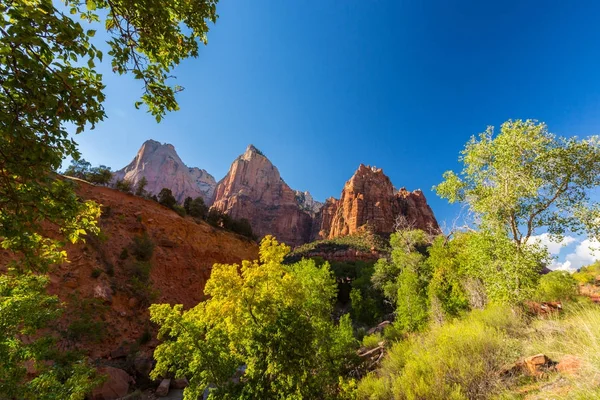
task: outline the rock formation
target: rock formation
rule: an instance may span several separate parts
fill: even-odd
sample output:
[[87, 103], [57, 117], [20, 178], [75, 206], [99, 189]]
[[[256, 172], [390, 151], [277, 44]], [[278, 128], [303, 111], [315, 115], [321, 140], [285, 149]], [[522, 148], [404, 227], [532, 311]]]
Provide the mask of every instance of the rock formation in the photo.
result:
[[313, 217], [316, 215], [323, 205], [321, 202], [314, 200], [310, 192], [306, 191], [302, 192], [302, 191], [295, 190], [296, 199], [298, 204], [301, 209], [309, 213]]
[[439, 231], [439, 227], [431, 209], [428, 205], [424, 196], [420, 190], [409, 192], [403, 188], [399, 191], [395, 190], [390, 180], [381, 169], [366, 166], [361, 164], [356, 172], [345, 185], [340, 200], [330, 198], [316, 215], [311, 234], [313, 240], [331, 238], [352, 234], [367, 225], [373, 232], [381, 234], [389, 234], [395, 231], [397, 222], [434, 233]]
[[305, 243], [310, 239], [311, 219], [309, 213], [301, 209], [296, 199], [296, 193], [283, 181], [277, 168], [257, 149], [253, 145], [249, 145], [244, 154], [238, 157], [232, 164], [228, 173], [216, 186], [213, 207], [237, 219], [246, 218], [250, 223], [255, 234], [260, 237], [269, 234], [276, 236], [278, 240], [290, 245], [296, 245]]
[[170, 189], [179, 203], [183, 202], [186, 197], [202, 197], [207, 203], [212, 199], [216, 183], [215, 179], [207, 171], [197, 168], [190, 168], [185, 165], [176, 152], [174, 146], [170, 144], [162, 144], [153, 140], [147, 140], [141, 147], [136, 156], [129, 165], [114, 173], [114, 179], [127, 179], [136, 185], [143, 176], [149, 181], [145, 189], [151, 194], [157, 194], [164, 188]]

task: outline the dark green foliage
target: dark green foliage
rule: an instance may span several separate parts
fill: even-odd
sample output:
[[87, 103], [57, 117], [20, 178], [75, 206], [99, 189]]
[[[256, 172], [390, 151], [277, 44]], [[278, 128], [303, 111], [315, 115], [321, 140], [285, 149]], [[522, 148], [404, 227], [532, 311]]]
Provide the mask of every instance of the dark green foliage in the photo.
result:
[[105, 271], [108, 276], [113, 277], [114, 275], [114, 265], [111, 263], [107, 263], [105, 266]]
[[100, 319], [101, 315], [105, 313], [107, 308], [99, 299], [81, 298], [81, 294], [77, 293], [70, 296], [70, 302], [73, 306], [69, 313], [72, 319], [72, 321], [65, 332], [67, 339], [77, 342], [85, 341], [94, 342], [100, 342], [106, 333], [106, 323]]
[[145, 187], [147, 186], [148, 182], [145, 176], [141, 176], [143, 177], [137, 182], [135, 190], [135, 195], [138, 196], [142, 197], [146, 195], [146, 192]]
[[91, 274], [92, 278], [97, 278], [101, 275], [102, 271], [102, 270], [98, 268], [94, 268]]
[[239, 220], [233, 219], [228, 215], [219, 211], [214, 208], [211, 208], [208, 213], [206, 220], [209, 224], [216, 227], [220, 227], [242, 235], [251, 239], [255, 239], [251, 226], [248, 220], [243, 218]]
[[131, 193], [132, 191], [132, 182], [126, 179], [122, 179], [124, 180], [117, 180], [115, 183], [115, 188], [120, 191], [127, 193]]
[[176, 212], [179, 216], [184, 217], [186, 216], [186, 212], [184, 208], [181, 206], [177, 204], [175, 204], [172, 209]]
[[124, 247], [121, 252], [119, 256], [120, 259], [123, 260], [127, 259], [129, 256], [129, 252], [127, 248], [125, 247]]
[[205, 204], [203, 199], [200, 196], [192, 200], [190, 197], [187, 197], [184, 202], [184, 207], [188, 215], [193, 216], [191, 217], [203, 219], [208, 215], [208, 208]]
[[103, 165], [98, 166], [100, 167], [95, 167], [90, 169], [89, 173], [87, 175], [85, 179], [92, 183], [105, 186], [109, 184], [112, 179], [112, 175], [111, 168]]
[[154, 250], [155, 246], [148, 234], [144, 232], [144, 234], [134, 237], [132, 244], [132, 253], [137, 261], [149, 261], [152, 257]]
[[162, 205], [167, 207], [173, 209], [177, 202], [170, 189], [166, 188], [162, 188], [158, 195], [158, 202]]
[[87, 175], [89, 172], [91, 167], [91, 163], [82, 158], [78, 159], [72, 159], [69, 167], [65, 170], [64, 175], [75, 177], [81, 179], [86, 179]]
[[74, 177], [85, 180], [98, 185], [106, 185], [112, 180], [112, 173], [110, 168], [103, 165], [96, 167], [91, 167], [91, 164], [82, 158], [77, 160], [73, 159], [70, 166], [65, 170], [64, 175]]

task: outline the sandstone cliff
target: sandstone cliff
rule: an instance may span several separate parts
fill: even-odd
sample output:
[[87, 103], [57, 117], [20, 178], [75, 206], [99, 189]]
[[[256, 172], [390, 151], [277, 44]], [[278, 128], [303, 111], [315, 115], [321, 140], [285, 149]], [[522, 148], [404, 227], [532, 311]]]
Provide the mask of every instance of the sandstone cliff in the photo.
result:
[[313, 225], [311, 235], [312, 240], [324, 239], [353, 234], [367, 225], [374, 233], [387, 234], [394, 232], [397, 221], [403, 218], [405, 224], [434, 233], [439, 231], [439, 227], [434, 215], [421, 191], [408, 192], [404, 188], [396, 192], [390, 180], [381, 169], [361, 165], [344, 187], [340, 200], [330, 198], [316, 215]]
[[141, 147], [136, 156], [129, 165], [114, 173], [114, 179], [129, 179], [135, 186], [142, 177], [146, 178], [148, 182], [146, 189], [150, 194], [158, 194], [162, 188], [169, 188], [179, 203], [183, 202], [186, 197], [201, 197], [208, 203], [213, 197], [216, 181], [207, 171], [197, 168], [190, 168], [185, 165], [176, 152], [174, 146], [170, 144], [162, 144], [153, 140], [147, 140]]
[[269, 234], [276, 236], [281, 241], [290, 245], [298, 245], [306, 242], [310, 239], [311, 219], [309, 213], [301, 209], [297, 201], [295, 192], [283, 181], [278, 170], [258, 149], [250, 144], [243, 155], [239, 156], [232, 164], [228, 173], [216, 186], [213, 207], [237, 219], [246, 218], [250, 223], [254, 233], [260, 237]]

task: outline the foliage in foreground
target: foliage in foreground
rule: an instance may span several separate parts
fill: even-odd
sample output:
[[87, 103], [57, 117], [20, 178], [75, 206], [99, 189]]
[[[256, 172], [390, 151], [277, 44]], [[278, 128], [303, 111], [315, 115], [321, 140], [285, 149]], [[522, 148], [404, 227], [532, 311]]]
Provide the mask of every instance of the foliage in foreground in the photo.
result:
[[[185, 399], [196, 399], [210, 384], [214, 385], [209, 398], [252, 398], [319, 399], [334, 398], [338, 392], [339, 377], [351, 366], [356, 345], [349, 316], [344, 316], [336, 326], [331, 317], [336, 291], [336, 285], [327, 263], [318, 268], [312, 260], [305, 260], [292, 265], [283, 265], [282, 261], [290, 250], [268, 235], [260, 244], [260, 261], [243, 261], [242, 265], [215, 264], [205, 290], [210, 299], [185, 312], [181, 305], [151, 305], [151, 320], [160, 325], [159, 335], [164, 341], [155, 351], [156, 365], [151, 377], [168, 376], [187, 377], [191, 383], [185, 390]], [[246, 372], [236, 380], [232, 379], [241, 366]]]
[[521, 319], [506, 308], [491, 308], [481, 311], [477, 309], [464, 319], [446, 323], [422, 334], [413, 336], [406, 340], [394, 343], [379, 369], [366, 377], [358, 384], [357, 397], [362, 400], [417, 399], [445, 400], [450, 399], [483, 399], [490, 398], [502, 389], [500, 371], [502, 367], [518, 358], [521, 346], [518, 340], [513, 337], [522, 327]]

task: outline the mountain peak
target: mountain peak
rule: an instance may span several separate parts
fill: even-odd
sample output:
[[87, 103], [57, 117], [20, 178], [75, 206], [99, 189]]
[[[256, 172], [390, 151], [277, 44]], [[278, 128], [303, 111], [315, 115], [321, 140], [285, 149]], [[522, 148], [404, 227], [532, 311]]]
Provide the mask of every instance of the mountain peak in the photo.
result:
[[241, 158], [245, 160], [249, 160], [257, 155], [261, 156], [266, 158], [262, 152], [252, 144], [249, 144]]
[[146, 190], [151, 194], [157, 194], [164, 188], [170, 189], [180, 204], [187, 197], [202, 197], [208, 204], [211, 200], [216, 184], [214, 177], [204, 170], [187, 167], [178, 155], [173, 145], [168, 143], [161, 143], [155, 140], [149, 139], [144, 142], [132, 162], [121, 170], [115, 172], [115, 179], [127, 179], [135, 186], [144, 177], [147, 181]]

